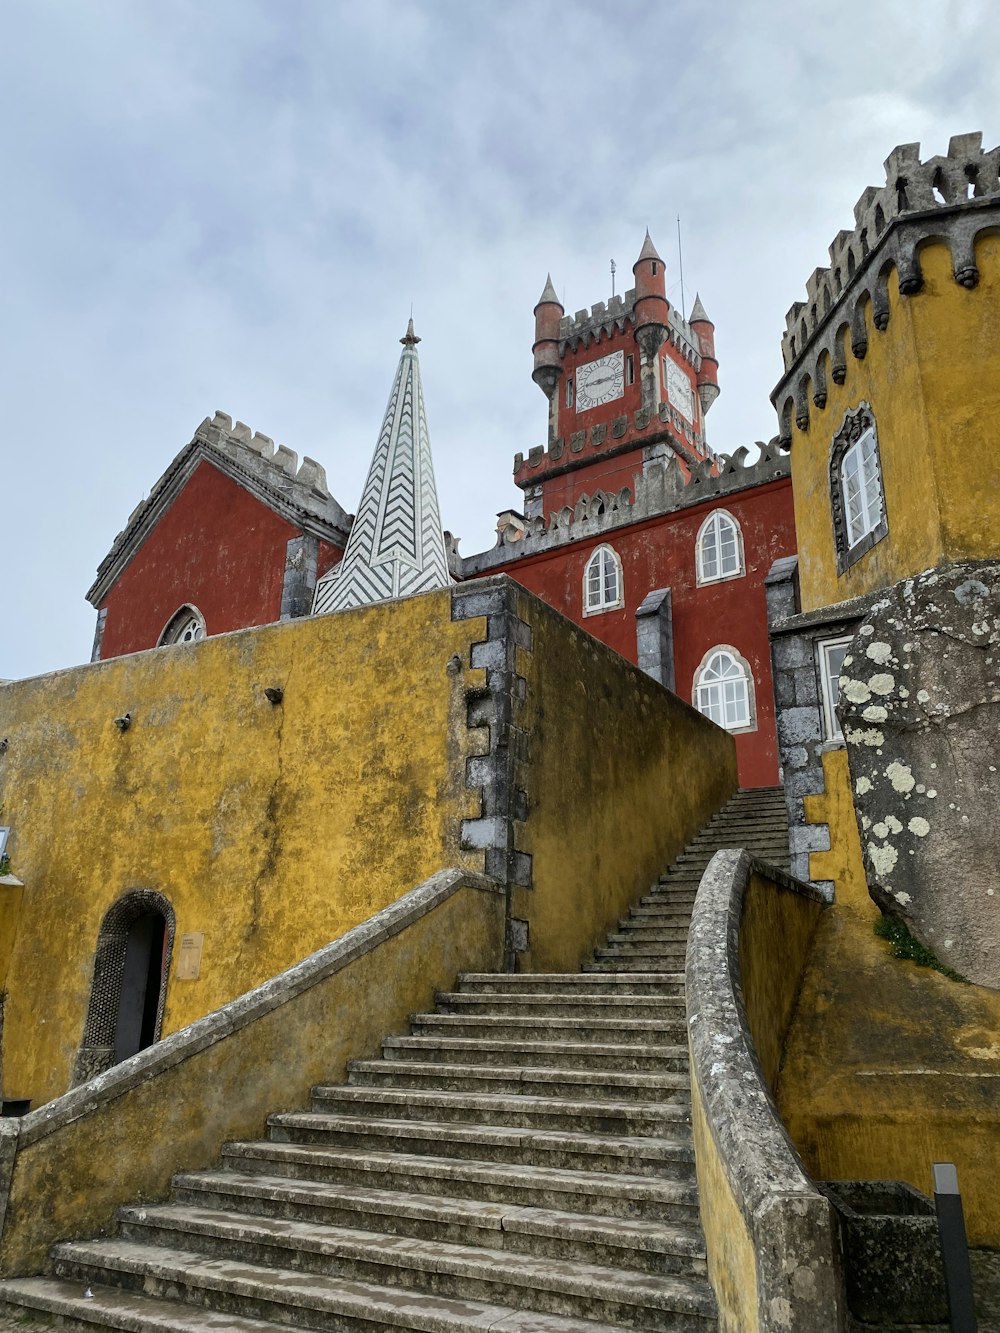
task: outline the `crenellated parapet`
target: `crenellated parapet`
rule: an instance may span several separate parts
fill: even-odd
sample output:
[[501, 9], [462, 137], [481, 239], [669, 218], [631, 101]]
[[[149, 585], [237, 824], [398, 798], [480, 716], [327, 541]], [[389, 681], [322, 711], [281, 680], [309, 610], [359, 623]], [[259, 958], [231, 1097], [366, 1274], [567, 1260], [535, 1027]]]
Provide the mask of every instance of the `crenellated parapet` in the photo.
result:
[[275, 446], [273, 439], [256, 431], [240, 421], [234, 423], [228, 414], [217, 410], [212, 418], [206, 418], [197, 429], [194, 438], [217, 448], [246, 468], [268, 481], [304, 508], [328, 510], [330, 500], [344, 514], [329, 492], [325, 470], [318, 462], [305, 455], [299, 464], [297, 453], [283, 445]]
[[816, 269], [806, 283], [806, 298], [789, 309], [782, 344], [785, 374], [771, 396], [780, 416], [780, 438], [790, 440], [793, 420], [802, 430], [808, 426], [810, 403], [822, 409], [827, 398], [827, 376], [837, 384], [845, 383], [848, 356], [863, 360], [868, 350], [868, 308], [875, 331], [885, 332], [890, 320], [890, 280], [903, 298], [915, 296], [923, 287], [920, 254], [921, 245], [933, 239], [949, 246], [955, 283], [973, 289], [980, 279], [974, 250], [980, 233], [1000, 226], [1000, 147], [983, 151], [980, 132], [951, 137], [947, 155], [920, 160], [918, 143], [897, 146], [885, 161], [886, 185], [866, 188], [854, 208], [854, 229], [840, 231], [829, 248], [830, 266]]
[[568, 439], [558, 436], [548, 447], [538, 446], [531, 448], [526, 458], [520, 451], [514, 456], [514, 481], [522, 489], [563, 473], [585, 461], [588, 454], [598, 452], [605, 458], [663, 440], [697, 463], [697, 453], [710, 453], [702, 435], [668, 402], [659, 403], [656, 413], [644, 408], [629, 414], [624, 412], [609, 423], [599, 423], [587, 429], [570, 432]]
[[300, 463], [297, 454], [283, 445], [275, 446], [272, 439], [219, 411], [199, 425], [191, 441], [182, 449], [145, 499], [133, 510], [123, 530], [116, 535], [110, 551], [98, 567], [97, 577], [86, 597], [96, 607], [142, 541], [190, 479], [198, 465], [207, 460], [303, 530], [339, 546], [345, 546], [353, 520], [329, 492], [324, 468], [314, 460], [305, 456]]
[[750, 449], [740, 447], [733, 454], [700, 460], [689, 454], [681, 460], [673, 451], [648, 459], [634, 479], [634, 498], [628, 487], [611, 493], [598, 488], [592, 495], [583, 494], [574, 506], [567, 505], [545, 516], [528, 517], [511, 510], [499, 514], [496, 547], [467, 557], [458, 556], [456, 539], [452, 539], [452, 568], [457, 577], [469, 578], [492, 571], [517, 559], [577, 542], [596, 540], [618, 529], [790, 476], [788, 453], [774, 440], [767, 444], [757, 442], [758, 456], [749, 462]]
[[[585, 348], [604, 337], [611, 337], [615, 331], [624, 333], [628, 324], [635, 323], [636, 290], [632, 287], [622, 295], [613, 296], [606, 302], [595, 303], [590, 309], [581, 309], [571, 316], [567, 315], [560, 318], [558, 351], [561, 358], [567, 350], [574, 351], [581, 346]], [[671, 304], [669, 308], [667, 337], [697, 372], [701, 368], [701, 359], [698, 338], [678, 309]]]

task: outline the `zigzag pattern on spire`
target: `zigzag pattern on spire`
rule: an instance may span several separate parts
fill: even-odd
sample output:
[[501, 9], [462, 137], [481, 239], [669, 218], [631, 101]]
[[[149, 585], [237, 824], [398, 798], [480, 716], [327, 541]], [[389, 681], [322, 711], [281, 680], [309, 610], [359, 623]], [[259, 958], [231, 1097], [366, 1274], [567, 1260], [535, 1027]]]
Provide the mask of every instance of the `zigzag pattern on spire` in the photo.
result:
[[341, 565], [318, 581], [312, 612], [318, 614], [448, 586], [450, 582], [440, 518], [418, 361], [414, 344], [406, 342], [402, 354], [360, 504]]

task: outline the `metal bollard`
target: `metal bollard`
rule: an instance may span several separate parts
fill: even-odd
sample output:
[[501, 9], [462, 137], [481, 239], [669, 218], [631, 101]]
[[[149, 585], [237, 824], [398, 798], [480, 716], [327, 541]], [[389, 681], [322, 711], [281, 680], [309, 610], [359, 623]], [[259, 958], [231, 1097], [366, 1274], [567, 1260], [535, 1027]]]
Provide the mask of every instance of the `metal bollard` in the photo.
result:
[[977, 1322], [974, 1304], [971, 1273], [963, 1210], [956, 1169], [953, 1163], [933, 1163], [934, 1194], [952, 1333], [977, 1333]]

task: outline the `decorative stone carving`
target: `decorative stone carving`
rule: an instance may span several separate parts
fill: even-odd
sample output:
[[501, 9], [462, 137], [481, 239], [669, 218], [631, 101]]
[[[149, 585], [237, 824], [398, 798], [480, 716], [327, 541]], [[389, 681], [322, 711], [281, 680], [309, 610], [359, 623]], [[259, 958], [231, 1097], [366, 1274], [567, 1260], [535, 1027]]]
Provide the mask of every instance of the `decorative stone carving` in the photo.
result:
[[994, 944], [1000, 932], [1000, 869], [996, 857], [996, 813], [1000, 800], [1000, 761], [994, 739], [1000, 734], [1000, 561], [958, 563], [902, 581], [872, 605], [844, 660], [838, 707], [847, 748], [857, 816], [870, 894], [885, 912], [904, 921], [912, 933], [947, 964], [974, 982], [1000, 988], [1000, 956]]

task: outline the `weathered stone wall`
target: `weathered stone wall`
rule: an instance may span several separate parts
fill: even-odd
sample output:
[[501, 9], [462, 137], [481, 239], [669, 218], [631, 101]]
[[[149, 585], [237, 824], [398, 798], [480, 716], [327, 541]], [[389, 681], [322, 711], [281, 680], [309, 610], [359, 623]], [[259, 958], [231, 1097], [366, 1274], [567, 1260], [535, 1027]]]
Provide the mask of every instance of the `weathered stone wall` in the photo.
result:
[[994, 741], [1000, 733], [1000, 562], [976, 562], [944, 566], [898, 584], [875, 602], [857, 632], [842, 668], [839, 708], [846, 742], [869, 890], [884, 912], [904, 920], [913, 934], [965, 977], [1000, 988], [1000, 863], [996, 814], [1000, 798], [1000, 778]]
[[375, 1057], [385, 1034], [405, 1032], [410, 1013], [432, 1008], [435, 991], [451, 987], [458, 971], [494, 971], [501, 965], [504, 943], [503, 886], [469, 872], [445, 869], [333, 943], [255, 989], [24, 1118], [0, 1120], [0, 1271], [5, 1276], [43, 1271], [52, 1243], [107, 1230], [123, 1200], [165, 1198], [174, 1172], [211, 1166], [225, 1141], [259, 1136], [269, 1112], [307, 1107], [312, 1084], [345, 1080], [348, 1059]]
[[772, 1095], [798, 991], [823, 905], [819, 894], [738, 850], [717, 852], [703, 877], [693, 913], [687, 960], [687, 1002], [692, 1071], [693, 1125], [702, 1222], [706, 1237], [709, 1273], [720, 1308], [720, 1327], [726, 1333], [833, 1332], [844, 1327], [845, 1309], [833, 1208], [808, 1177], [786, 1133]]

